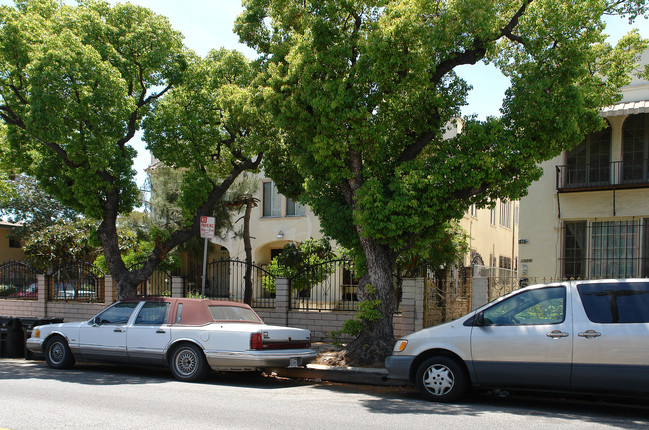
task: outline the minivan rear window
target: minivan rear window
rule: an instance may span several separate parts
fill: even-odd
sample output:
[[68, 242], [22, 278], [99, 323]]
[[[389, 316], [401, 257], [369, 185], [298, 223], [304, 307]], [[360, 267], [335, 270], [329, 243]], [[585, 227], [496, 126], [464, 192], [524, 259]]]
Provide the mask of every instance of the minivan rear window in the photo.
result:
[[589, 320], [595, 323], [649, 323], [649, 283], [643, 282], [635, 282], [629, 283], [617, 282], [615, 283], [602, 283], [582, 284], [577, 286], [580, 297]]

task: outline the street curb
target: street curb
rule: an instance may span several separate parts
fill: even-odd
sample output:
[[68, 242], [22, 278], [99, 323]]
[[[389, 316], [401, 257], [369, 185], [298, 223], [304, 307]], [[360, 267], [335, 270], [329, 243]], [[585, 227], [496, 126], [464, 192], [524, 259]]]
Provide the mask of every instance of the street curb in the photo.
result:
[[407, 386], [406, 382], [393, 380], [388, 377], [388, 370], [380, 368], [339, 367], [315, 364], [310, 364], [303, 368], [274, 368], [270, 370], [278, 376], [299, 379], [306, 379], [357, 384], [388, 386]]

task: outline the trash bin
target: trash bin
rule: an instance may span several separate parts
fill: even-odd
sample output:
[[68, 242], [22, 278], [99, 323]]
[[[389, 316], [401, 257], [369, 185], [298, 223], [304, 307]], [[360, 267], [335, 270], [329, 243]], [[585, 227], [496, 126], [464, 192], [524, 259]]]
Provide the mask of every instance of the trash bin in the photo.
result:
[[17, 358], [24, 357], [24, 353], [25, 343], [23, 326], [19, 318], [11, 318], [7, 325], [6, 343], [7, 357], [12, 358]]
[[6, 317], [0, 317], [0, 357], [6, 357], [7, 353], [7, 337], [8, 323], [12, 318]]

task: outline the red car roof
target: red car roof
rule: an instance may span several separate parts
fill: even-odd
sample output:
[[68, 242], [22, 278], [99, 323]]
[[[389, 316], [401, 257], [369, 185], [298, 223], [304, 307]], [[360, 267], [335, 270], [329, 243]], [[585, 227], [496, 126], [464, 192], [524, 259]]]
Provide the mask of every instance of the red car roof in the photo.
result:
[[176, 322], [177, 304], [182, 304], [182, 316], [181, 324], [192, 325], [201, 325], [214, 322], [209, 306], [221, 306], [240, 307], [250, 309], [256, 315], [260, 322], [262, 321], [252, 308], [246, 304], [238, 302], [230, 301], [207, 299], [179, 298], [163, 297], [141, 297], [137, 298], [132, 298], [121, 300], [124, 302], [136, 301], [163, 302], [171, 303], [171, 313], [168, 320], [171, 324]]

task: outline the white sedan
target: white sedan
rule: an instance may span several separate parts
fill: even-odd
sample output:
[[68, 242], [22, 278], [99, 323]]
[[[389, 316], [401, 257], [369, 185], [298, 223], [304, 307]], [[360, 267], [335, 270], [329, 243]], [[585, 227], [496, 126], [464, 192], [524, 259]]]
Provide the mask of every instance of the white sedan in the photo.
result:
[[179, 298], [155, 298], [149, 297], [116, 302], [88, 321], [45, 325], [34, 327], [32, 335], [27, 341], [27, 347], [30, 351], [43, 354], [48, 365], [53, 368], [63, 369], [72, 367], [76, 361], [98, 361], [169, 366], [174, 376], [182, 381], [195, 381], [201, 379], [211, 369], [221, 371], [257, 371], [265, 368], [302, 366], [316, 359], [316, 352], [311, 347], [310, 330], [266, 325], [249, 306], [235, 302]]

